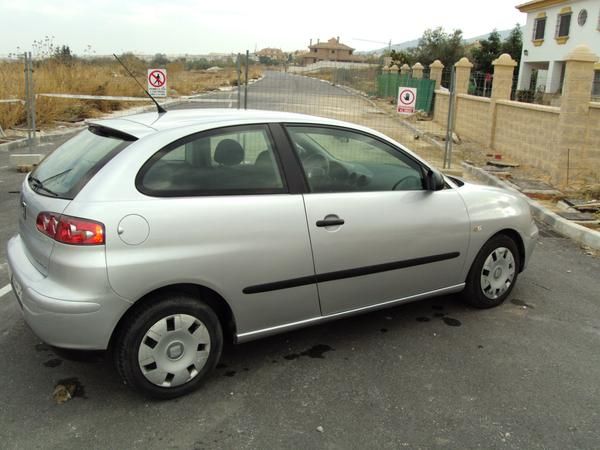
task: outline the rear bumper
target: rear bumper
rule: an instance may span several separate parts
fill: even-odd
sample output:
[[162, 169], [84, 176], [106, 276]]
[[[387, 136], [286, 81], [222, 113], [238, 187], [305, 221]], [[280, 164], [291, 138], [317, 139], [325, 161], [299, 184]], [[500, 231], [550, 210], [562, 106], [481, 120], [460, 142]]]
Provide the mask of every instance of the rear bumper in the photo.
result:
[[[60, 286], [39, 272], [28, 259], [21, 238], [17, 235], [9, 240], [7, 247], [8, 263], [14, 293], [20, 306], [24, 319], [39, 338], [48, 344], [59, 347], [77, 349], [102, 350], [107, 348], [112, 333], [118, 321], [131, 304], [116, 294], [104, 280], [98, 280], [99, 286], [90, 287], [91, 295], [81, 292], [74, 298], [73, 291], [64, 286], [64, 295], [60, 295], [61, 291]], [[52, 291], [52, 296], [47, 294]]]

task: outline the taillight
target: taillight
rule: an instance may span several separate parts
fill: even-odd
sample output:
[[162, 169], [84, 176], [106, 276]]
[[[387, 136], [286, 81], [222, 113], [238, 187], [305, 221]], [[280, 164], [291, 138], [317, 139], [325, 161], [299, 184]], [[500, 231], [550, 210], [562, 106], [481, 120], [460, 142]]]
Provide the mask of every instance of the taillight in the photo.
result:
[[105, 243], [105, 230], [103, 224], [95, 221], [56, 214], [51, 212], [40, 212], [37, 217], [36, 224], [39, 231], [57, 241], [63, 243], [75, 245], [101, 245]]

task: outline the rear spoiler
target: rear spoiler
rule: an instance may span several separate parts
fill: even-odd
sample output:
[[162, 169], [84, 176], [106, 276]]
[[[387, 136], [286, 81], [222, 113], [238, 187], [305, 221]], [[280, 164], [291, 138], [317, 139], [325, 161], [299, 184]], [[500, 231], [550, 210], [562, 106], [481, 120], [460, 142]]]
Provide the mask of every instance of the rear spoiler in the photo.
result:
[[135, 141], [139, 138], [119, 130], [101, 125], [97, 124], [90, 124], [88, 128], [89, 131], [97, 135], [105, 137], [110, 137], [120, 139], [126, 141]]

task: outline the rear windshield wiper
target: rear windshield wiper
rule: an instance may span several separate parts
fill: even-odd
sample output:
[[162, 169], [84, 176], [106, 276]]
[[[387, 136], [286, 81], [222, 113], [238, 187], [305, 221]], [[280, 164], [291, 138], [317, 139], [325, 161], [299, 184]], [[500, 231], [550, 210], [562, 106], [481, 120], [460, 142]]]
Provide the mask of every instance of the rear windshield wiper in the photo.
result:
[[30, 174], [29, 178], [34, 184], [33, 188], [37, 190], [40, 190], [48, 193], [56, 197], [59, 197], [59, 194], [55, 192], [44, 186], [43, 182], [37, 178], [31, 175]]

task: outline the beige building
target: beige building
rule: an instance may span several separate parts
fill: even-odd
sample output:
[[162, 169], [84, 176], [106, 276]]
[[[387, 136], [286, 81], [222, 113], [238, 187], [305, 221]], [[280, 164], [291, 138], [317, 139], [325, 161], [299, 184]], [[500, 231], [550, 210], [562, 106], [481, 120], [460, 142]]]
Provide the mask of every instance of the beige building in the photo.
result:
[[353, 54], [354, 49], [340, 42], [339, 37], [335, 38], [332, 38], [325, 42], [318, 42], [313, 45], [311, 40], [309, 47], [309, 52], [303, 56], [303, 65], [316, 63], [320, 61], [355, 62], [363, 62], [363, 58]]

